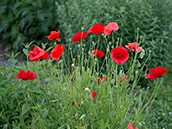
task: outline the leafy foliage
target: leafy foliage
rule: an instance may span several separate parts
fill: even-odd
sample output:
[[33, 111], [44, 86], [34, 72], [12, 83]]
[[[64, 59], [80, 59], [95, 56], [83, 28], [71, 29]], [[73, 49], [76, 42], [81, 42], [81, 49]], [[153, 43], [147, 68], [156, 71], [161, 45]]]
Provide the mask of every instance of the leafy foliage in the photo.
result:
[[0, 5], [0, 20], [1, 18], [0, 25], [0, 33], [2, 42], [7, 45], [9, 49], [17, 51], [18, 50], [22, 48], [21, 43], [23, 43], [30, 42], [34, 40], [39, 42], [40, 40], [44, 41], [48, 40], [44, 37], [50, 33], [50, 30], [56, 30], [58, 25], [58, 21], [55, 19], [58, 19], [54, 11], [55, 11], [55, 0], [47, 1], [49, 0], [36, 0], [38, 1], [30, 0], [1, 0]]

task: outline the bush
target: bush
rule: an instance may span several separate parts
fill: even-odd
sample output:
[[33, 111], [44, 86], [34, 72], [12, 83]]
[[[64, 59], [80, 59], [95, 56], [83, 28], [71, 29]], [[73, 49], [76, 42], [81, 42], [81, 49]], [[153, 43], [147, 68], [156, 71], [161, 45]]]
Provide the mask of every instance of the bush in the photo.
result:
[[[38, 1], [30, 0], [19, 0], [21, 1], [15, 0], [1, 0], [0, 5], [0, 20], [1, 18], [0, 25], [0, 31], [1, 39], [3, 44], [7, 45], [10, 50], [16, 50], [14, 51], [21, 50], [21, 47], [22, 49], [21, 43], [31, 42], [31, 41], [35, 40], [35, 42], [44, 41], [46, 42], [47, 38], [44, 37], [49, 34], [51, 29], [52, 30], [56, 30], [58, 25], [58, 17], [56, 16], [55, 9], [55, 0], [47, 1], [49, 0], [36, 0]], [[60, 2], [58, 3], [62, 3], [64, 2]]]

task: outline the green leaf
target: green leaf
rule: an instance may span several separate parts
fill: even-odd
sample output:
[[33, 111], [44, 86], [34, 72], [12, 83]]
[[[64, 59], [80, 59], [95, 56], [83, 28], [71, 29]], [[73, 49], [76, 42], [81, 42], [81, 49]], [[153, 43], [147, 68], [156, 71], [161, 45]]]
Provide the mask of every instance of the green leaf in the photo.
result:
[[43, 112], [43, 116], [45, 119], [48, 114], [49, 110], [45, 110], [44, 114]]
[[27, 49], [23, 49], [24, 54], [27, 56], [29, 55], [28, 50]]
[[48, 51], [54, 47], [50, 47], [45, 51]]
[[28, 103], [27, 103], [23, 105], [22, 108], [22, 115], [23, 115], [27, 112], [29, 111], [30, 107]]

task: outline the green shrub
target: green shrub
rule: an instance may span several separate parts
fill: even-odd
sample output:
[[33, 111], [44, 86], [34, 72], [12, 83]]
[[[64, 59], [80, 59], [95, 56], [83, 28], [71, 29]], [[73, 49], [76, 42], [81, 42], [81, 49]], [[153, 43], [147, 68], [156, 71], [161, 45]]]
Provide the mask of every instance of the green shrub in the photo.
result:
[[[3, 43], [8, 46], [8, 49], [18, 51], [16, 50], [21, 50], [22, 47], [21, 44], [22, 43], [30, 42], [34, 40], [39, 42], [41, 40], [46, 42], [47, 41], [46, 35], [49, 35], [51, 29], [52, 30], [56, 30], [58, 25], [58, 17], [56, 16], [55, 9], [55, 0], [47, 1], [49, 0], [36, 0], [38, 1], [30, 0], [1, 0], [0, 5], [0, 32], [2, 43]], [[60, 2], [63, 3], [63, 2], [64, 1]]]

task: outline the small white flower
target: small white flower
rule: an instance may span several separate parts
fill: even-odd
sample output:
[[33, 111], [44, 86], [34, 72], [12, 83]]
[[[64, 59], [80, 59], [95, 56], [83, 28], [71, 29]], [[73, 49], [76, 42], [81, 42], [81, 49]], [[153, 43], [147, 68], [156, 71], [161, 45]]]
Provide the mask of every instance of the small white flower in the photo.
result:
[[165, 116], [165, 113], [163, 113], [161, 114]]
[[171, 115], [171, 112], [169, 112], [169, 115]]
[[85, 91], [90, 92], [90, 89], [89, 88], [85, 88]]

